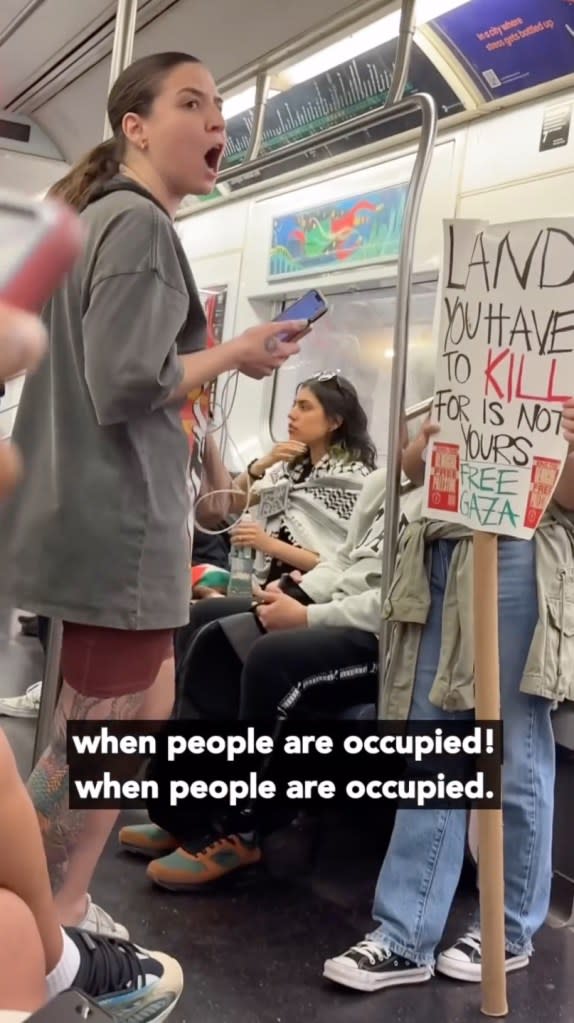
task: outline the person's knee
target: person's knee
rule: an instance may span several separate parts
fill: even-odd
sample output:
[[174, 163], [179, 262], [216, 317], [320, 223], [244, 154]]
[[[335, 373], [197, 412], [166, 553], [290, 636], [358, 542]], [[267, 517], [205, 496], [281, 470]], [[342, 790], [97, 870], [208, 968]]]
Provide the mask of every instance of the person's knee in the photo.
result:
[[241, 680], [241, 717], [264, 717], [273, 716], [279, 701], [288, 687], [285, 673], [287, 652], [284, 635], [271, 633], [264, 636], [256, 642], [246, 657]]
[[[32, 912], [25, 902], [10, 890], [0, 888], [0, 918], [2, 922], [2, 936], [0, 936], [0, 1009], [25, 1009], [32, 1011], [43, 1003], [46, 971], [45, 955], [40, 935]], [[25, 955], [22, 954], [21, 948], [25, 948]]]
[[222, 632], [220, 621], [213, 621], [206, 624], [195, 636], [189, 649], [185, 664], [185, 671], [178, 676], [178, 718], [182, 719], [199, 717], [208, 719], [222, 717], [236, 717], [238, 710], [238, 679], [241, 668], [241, 663]]
[[0, 820], [2, 820], [2, 814], [8, 805], [12, 806], [16, 805], [15, 801], [20, 798], [27, 801], [28, 798], [24, 781], [19, 771], [12, 749], [4, 732], [0, 728]]
[[11, 942], [16, 946], [23, 945], [28, 953], [30, 943], [35, 946], [37, 937], [40, 951], [43, 957], [42, 947], [33, 913], [26, 903], [14, 892], [6, 888], [0, 888], [0, 917], [3, 926], [2, 931], [9, 934]]
[[13, 784], [14, 778], [19, 778], [19, 774], [13, 752], [6, 736], [4, 732], [0, 729], [0, 786], [8, 784]]
[[254, 676], [267, 671], [272, 664], [276, 669], [281, 666], [277, 664], [278, 646], [281, 646], [283, 657], [284, 655], [284, 636], [276, 633], [268, 633], [256, 641], [246, 657], [245, 664], [245, 669]]
[[191, 605], [188, 625], [184, 626], [182, 631], [185, 635], [186, 640], [190, 641], [196, 632], [204, 626], [216, 619], [221, 606], [218, 602], [217, 609], [208, 601], [203, 600]]
[[141, 718], [161, 721], [169, 719], [174, 708], [175, 692], [175, 664], [172, 658], [163, 662], [153, 686], [146, 690], [140, 710], [137, 716]]
[[185, 672], [179, 680], [184, 701], [194, 702], [194, 698], [204, 688], [206, 677], [209, 678], [209, 666], [213, 661], [213, 655], [218, 646], [223, 640], [218, 622], [209, 622], [190, 640], [189, 648], [186, 653]]
[[215, 619], [214, 615], [210, 613], [209, 602], [200, 602], [191, 605], [190, 610], [189, 623], [175, 631], [175, 650], [176, 670], [179, 684], [180, 680], [184, 677], [188, 670], [190, 660], [193, 656], [197, 638]]

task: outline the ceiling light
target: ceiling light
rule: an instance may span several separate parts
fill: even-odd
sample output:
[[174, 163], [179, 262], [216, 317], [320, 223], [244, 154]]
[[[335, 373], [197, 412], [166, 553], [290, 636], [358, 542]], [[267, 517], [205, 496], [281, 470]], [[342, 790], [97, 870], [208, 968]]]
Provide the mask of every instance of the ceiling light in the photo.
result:
[[254, 108], [256, 91], [255, 86], [252, 86], [229, 98], [224, 99], [223, 110], [223, 115], [226, 120], [248, 110]]
[[[304, 82], [326, 71], [399, 36], [400, 11], [396, 10], [343, 39], [330, 45], [281, 72], [281, 78], [287, 87]], [[417, 27], [470, 2], [470, 0], [419, 0], [417, 7]], [[256, 87], [253, 85], [236, 94], [224, 99], [223, 113], [226, 120], [253, 109], [255, 105]], [[268, 99], [278, 94], [278, 90], [269, 89]]]
[[[400, 24], [400, 11], [397, 10], [368, 25], [347, 37], [306, 58], [282, 72], [293, 86], [309, 80], [330, 69], [348, 61], [359, 55], [398, 37]], [[419, 0], [416, 16], [416, 25], [420, 26], [469, 2], [469, 0]]]
[[[255, 85], [227, 99], [224, 99], [223, 110], [224, 119], [227, 120], [242, 113], [252, 110], [255, 106], [256, 90]], [[278, 89], [269, 88], [266, 98], [272, 98], [278, 94]]]

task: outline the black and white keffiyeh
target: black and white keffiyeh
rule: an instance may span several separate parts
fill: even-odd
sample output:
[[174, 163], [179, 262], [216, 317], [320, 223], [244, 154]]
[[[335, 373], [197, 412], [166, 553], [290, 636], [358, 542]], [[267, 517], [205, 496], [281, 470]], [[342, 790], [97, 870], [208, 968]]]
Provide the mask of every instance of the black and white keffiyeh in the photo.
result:
[[[285, 462], [268, 471], [255, 490], [263, 494], [266, 490], [284, 488], [285, 498], [283, 509], [269, 515], [259, 514], [259, 520], [268, 536], [286, 538], [294, 546], [317, 553], [322, 560], [331, 556], [346, 539], [348, 524], [365, 480], [371, 471], [364, 463], [355, 460], [346, 453], [333, 449], [311, 468], [307, 459], [287, 466]], [[268, 555], [258, 552], [255, 562], [255, 577], [260, 586], [266, 583], [272, 560]]]

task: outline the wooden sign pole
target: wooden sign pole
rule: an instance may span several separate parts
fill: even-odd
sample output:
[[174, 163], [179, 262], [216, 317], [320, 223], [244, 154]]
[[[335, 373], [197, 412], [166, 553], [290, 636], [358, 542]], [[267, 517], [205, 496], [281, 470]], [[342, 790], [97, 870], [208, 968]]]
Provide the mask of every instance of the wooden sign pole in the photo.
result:
[[[482, 962], [482, 1014], [493, 1017], [501, 1017], [508, 1014], [505, 961], [504, 862], [502, 809], [480, 809], [478, 814], [479, 851], [478, 860]], [[475, 701], [476, 717], [478, 721], [500, 720], [499, 625], [498, 617], [498, 536], [475, 531], [473, 543]]]

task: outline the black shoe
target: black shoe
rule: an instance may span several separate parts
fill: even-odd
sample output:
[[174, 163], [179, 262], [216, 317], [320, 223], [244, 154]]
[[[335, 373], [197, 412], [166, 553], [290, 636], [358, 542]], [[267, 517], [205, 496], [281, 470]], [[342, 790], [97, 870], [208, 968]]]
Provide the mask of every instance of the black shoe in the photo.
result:
[[66, 932], [78, 949], [80, 956], [80, 967], [72, 986], [84, 993], [112, 1012], [118, 1020], [137, 1017], [138, 1023], [163, 1023], [176, 1006], [183, 988], [183, 975], [179, 962], [163, 953], [149, 952], [127, 941], [94, 935], [76, 928], [65, 928]]
[[[477, 983], [481, 981], [481, 938], [479, 930], [471, 929], [452, 946], [440, 954], [437, 960], [436, 969], [443, 974], [452, 978]], [[526, 967], [529, 963], [529, 955], [517, 955], [506, 951], [506, 969], [507, 973]]]
[[433, 974], [430, 966], [418, 966], [413, 962], [386, 949], [371, 940], [363, 940], [343, 954], [325, 962], [323, 976], [335, 982], [360, 991], [372, 992], [383, 988], [424, 982], [430, 980]]

